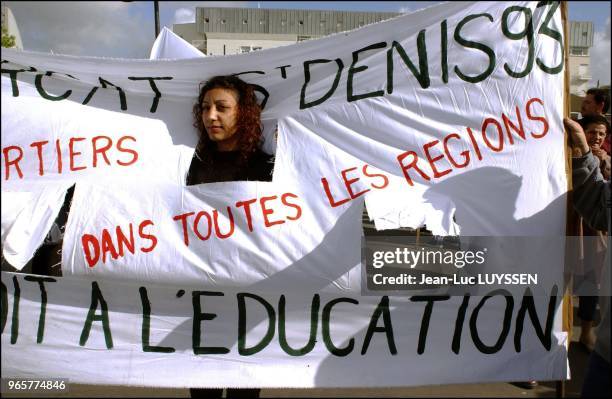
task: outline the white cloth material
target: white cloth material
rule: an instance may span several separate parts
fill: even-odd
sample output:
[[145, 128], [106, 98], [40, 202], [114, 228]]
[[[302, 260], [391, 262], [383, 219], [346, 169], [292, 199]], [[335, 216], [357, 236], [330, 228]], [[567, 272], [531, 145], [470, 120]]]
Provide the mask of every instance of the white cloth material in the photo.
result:
[[[467, 308], [459, 353], [453, 352], [454, 328], [462, 298], [454, 297], [432, 309], [425, 353], [416, 353], [426, 305], [412, 298], [361, 295], [360, 225], [364, 202], [377, 227], [428, 225], [436, 234], [472, 236], [561, 236], [565, 233], [566, 185], [562, 120], [562, 26], [558, 3], [463, 2], [445, 4], [352, 31], [288, 46], [239, 55], [181, 60], [124, 60], [42, 54], [3, 49], [1, 190], [15, 196], [2, 212], [3, 253], [24, 261], [41, 242], [62, 202], [61, 189], [77, 184], [63, 243], [62, 280], [48, 283], [46, 339], [36, 344], [38, 313], [43, 301], [38, 283], [2, 272], [10, 312], [20, 297], [23, 322], [18, 332], [7, 323], [2, 335], [2, 374], [8, 376], [48, 377], [62, 370], [70, 382], [159, 386], [273, 387], [393, 386], [529, 379], [556, 380], [567, 377], [566, 336], [561, 330], [560, 298], [533, 297], [545, 338], [529, 323], [521, 332], [517, 319], [522, 298], [516, 297], [508, 314], [503, 294], [484, 300], [475, 296]], [[200, 83], [216, 75], [236, 74], [254, 86], [263, 107], [262, 120], [279, 123], [273, 182], [227, 182], [184, 187], [184, 181], [198, 137], [191, 114]], [[241, 326], [238, 292], [264, 296], [275, 310], [275, 322], [264, 323], [268, 307], [249, 297], [252, 316]], [[273, 326], [274, 342], [260, 352], [245, 355], [237, 331], [249, 331], [247, 347], [264, 338], [268, 324]], [[552, 277], [544, 282], [548, 289], [562, 280], [562, 250], [546, 257]], [[311, 320], [317, 320], [315, 348], [295, 354], [283, 347], [285, 337], [294, 349], [306, 344]], [[514, 259], [515, 242], [495, 249], [494, 258]], [[146, 320], [151, 321], [149, 345], [174, 347], [170, 353], [148, 350]], [[153, 310], [149, 319], [140, 314], [148, 309], [141, 286], [149, 290]], [[197, 347], [224, 346], [230, 353], [199, 353]], [[35, 233], [18, 233], [30, 219], [41, 229]], [[318, 315], [307, 313], [316, 294], [321, 296]], [[345, 357], [328, 344], [329, 334], [337, 349], [355, 347]], [[520, 31], [535, 32], [531, 40], [514, 38]], [[489, 354], [483, 346], [493, 347], [502, 334], [501, 347]], [[282, 301], [291, 309], [281, 325]], [[275, 128], [266, 126], [269, 149]], [[202, 325], [200, 340], [191, 335]], [[107, 307], [110, 322], [100, 320]], [[331, 332], [322, 324], [333, 318]], [[42, 191], [46, 201], [34, 203]], [[531, 311], [523, 322], [533, 323]], [[86, 321], [90, 306], [91, 331]], [[391, 322], [396, 345], [391, 345]]]
[[63, 184], [39, 189], [28, 192], [23, 191], [15, 192], [5, 191], [2, 195], [1, 207], [2, 211], [2, 240], [3, 256], [16, 269], [21, 270], [33, 256], [51, 228], [55, 219], [58, 215], [69, 185]]
[[[9, 289], [8, 320], [2, 336], [2, 378], [46, 376], [46, 372], [74, 383], [166, 387], [187, 387], [191, 386], [259, 388], [302, 387], [393, 387], [501, 381], [562, 379], [567, 377], [566, 336], [555, 326], [550, 351], [545, 349], [536, 336], [529, 316], [525, 318], [519, 354], [513, 345], [517, 317], [512, 315], [508, 334], [501, 349], [493, 354], [482, 353], [476, 347], [470, 331], [470, 320], [481, 298], [471, 298], [460, 337], [459, 354], [452, 352], [456, 318], [463, 297], [455, 297], [435, 303], [428, 326], [422, 354], [417, 353], [425, 303], [412, 301], [407, 297], [389, 297], [389, 320], [383, 323], [382, 314], [377, 320], [380, 331], [367, 334], [368, 326], [382, 297], [361, 297], [343, 293], [321, 293], [316, 325], [316, 341], [308, 347], [313, 296], [294, 291], [294, 285], [281, 292], [269, 292], [256, 286], [234, 290], [204, 289], [195, 294], [201, 306], [198, 311], [193, 304], [194, 290], [181, 285], [136, 283], [96, 279], [97, 292], [104, 299], [108, 313], [98, 304], [95, 313], [98, 317], [87, 330], [86, 321], [92, 299], [92, 283], [83, 279], [64, 278], [44, 283], [47, 296], [45, 326], [41, 343], [37, 344], [41, 291], [38, 283], [16, 277], [21, 293], [19, 304], [20, 324], [15, 344], [10, 344], [14, 284], [11, 273], [2, 273], [2, 283]], [[493, 346], [502, 332], [502, 323], [506, 301], [499, 295], [487, 301], [477, 313], [476, 335], [485, 345]], [[143, 321], [143, 288], [150, 308], [148, 336]], [[194, 353], [194, 346], [228, 349], [225, 353]], [[242, 347], [252, 348], [263, 341], [260, 352], [248, 354], [240, 350], [240, 335], [245, 338]], [[286, 341], [296, 352], [291, 355], [281, 348], [281, 324]], [[546, 302], [542, 301], [537, 311], [542, 325], [546, 316]], [[332, 354], [327, 339], [336, 347], [345, 351], [342, 355]], [[337, 300], [328, 314], [330, 319], [323, 320], [323, 309]], [[247, 294], [241, 314], [238, 293]], [[392, 341], [382, 330], [383, 326], [393, 328]], [[281, 323], [279, 305], [284, 295], [285, 309]], [[194, 340], [194, 322], [199, 326], [200, 340]], [[108, 319], [106, 334], [101, 317], [104, 313]], [[244, 333], [240, 334], [238, 326], [240, 317], [244, 323]], [[199, 311], [205, 315], [195, 322], [194, 316]], [[521, 298], [516, 298], [514, 315]], [[173, 352], [160, 352], [161, 346]]]
[[201, 51], [180, 37], [166, 27], [164, 26], [153, 44], [149, 59], [153, 60], [170, 59], [178, 59], [201, 58], [206, 56]]

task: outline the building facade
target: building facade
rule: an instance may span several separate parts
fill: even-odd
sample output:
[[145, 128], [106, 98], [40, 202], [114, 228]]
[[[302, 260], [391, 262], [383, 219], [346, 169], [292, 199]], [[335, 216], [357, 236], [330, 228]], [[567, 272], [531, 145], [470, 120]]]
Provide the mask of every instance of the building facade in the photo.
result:
[[570, 21], [569, 49], [570, 88], [570, 93], [579, 96], [584, 96], [589, 87], [589, 81], [592, 79], [590, 65], [590, 49], [593, 45], [593, 41], [594, 31], [592, 22]]
[[23, 45], [20, 33], [15, 19], [13, 14], [9, 8], [3, 5], [1, 7], [1, 26], [3, 30], [6, 27], [8, 34], [14, 36], [15, 40], [15, 48], [23, 50]]
[[206, 55], [224, 55], [235, 54], [292, 44], [300, 41], [317, 38], [340, 32], [354, 29], [401, 15], [401, 13], [300, 10], [287, 10], [232, 8], [208, 8], [196, 7], [196, 23], [178, 24], [173, 24], [173, 32], [199, 49]]

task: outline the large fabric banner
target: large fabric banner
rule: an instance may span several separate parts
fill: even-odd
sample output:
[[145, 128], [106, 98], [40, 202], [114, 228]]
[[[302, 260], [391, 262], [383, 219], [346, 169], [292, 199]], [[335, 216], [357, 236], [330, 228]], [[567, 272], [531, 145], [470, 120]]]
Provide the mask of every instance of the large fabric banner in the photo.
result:
[[156, 59], [176, 59], [199, 58], [203, 58], [205, 55], [199, 50], [177, 35], [167, 28], [163, 26], [162, 30], [153, 44], [149, 58], [152, 60]]
[[[453, 2], [355, 30], [280, 48], [232, 56], [182, 60], [124, 60], [42, 54], [4, 49], [2, 53], [2, 249], [4, 259], [20, 271], [33, 256], [58, 214], [69, 186], [76, 185], [62, 246], [61, 278], [2, 272], [2, 374], [8, 377], [60, 377], [81, 383], [179, 387], [352, 387], [398, 386], [487, 381], [558, 380], [567, 378], [567, 335], [561, 331], [560, 309], [563, 277], [563, 245], [549, 253], [540, 267], [549, 271], [542, 296], [485, 288], [483, 295], [429, 296], [365, 295], [362, 291], [362, 217], [364, 205], [378, 229], [427, 226], [435, 235], [540, 237], [565, 235], [566, 182], [562, 120], [563, 30], [558, 2]], [[200, 83], [215, 75], [235, 74], [254, 85], [263, 109], [264, 151], [276, 154], [272, 182], [228, 182], [185, 186], [185, 180], [198, 138], [191, 114]], [[492, 258], [515, 259], [516, 247], [511, 242], [493, 249]]]

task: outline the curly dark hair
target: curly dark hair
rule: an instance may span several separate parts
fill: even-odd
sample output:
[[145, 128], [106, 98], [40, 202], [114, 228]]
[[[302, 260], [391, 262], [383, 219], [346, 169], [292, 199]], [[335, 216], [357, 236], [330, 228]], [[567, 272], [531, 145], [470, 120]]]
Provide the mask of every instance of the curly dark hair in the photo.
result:
[[212, 152], [216, 151], [217, 144], [209, 138], [202, 120], [202, 102], [207, 92], [213, 89], [218, 88], [233, 90], [238, 94], [238, 111], [237, 130], [236, 134], [239, 135], [238, 151], [240, 152], [240, 162], [239, 167], [245, 167], [252, 154], [256, 152], [262, 141], [261, 108], [257, 101], [253, 86], [245, 82], [236, 76], [230, 75], [226, 76], [216, 76], [211, 78], [207, 81], [200, 84], [199, 94], [197, 102], [193, 108], [193, 115], [194, 121], [193, 126], [197, 128], [200, 137], [196, 149], [202, 156], [201, 158], [204, 163], [210, 163], [212, 158], [211, 156]]

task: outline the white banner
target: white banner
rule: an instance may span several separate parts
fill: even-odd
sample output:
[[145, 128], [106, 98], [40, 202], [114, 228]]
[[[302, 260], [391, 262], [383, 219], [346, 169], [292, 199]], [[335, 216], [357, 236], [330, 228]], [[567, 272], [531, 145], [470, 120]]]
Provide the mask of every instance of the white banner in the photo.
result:
[[153, 181], [168, 180], [176, 184], [182, 184], [182, 178], [179, 174], [177, 156], [172, 153], [172, 140], [163, 122], [154, 119], [146, 118], [84, 106], [73, 102], [52, 102], [29, 93], [13, 98], [2, 93], [4, 103], [2, 124], [3, 136], [3, 190], [19, 191], [26, 187], [38, 187], [42, 184], [52, 185], [58, 182], [97, 181], [104, 179], [115, 181], [123, 178], [138, 180], [148, 176]]
[[540, 297], [534, 307], [527, 297], [507, 297], [495, 294], [491, 297], [357, 297], [339, 292], [334, 295], [313, 292], [306, 294], [291, 286], [278, 293], [262, 292], [253, 287], [238, 291], [189, 288], [184, 285], [131, 284], [114, 281], [46, 278], [2, 273], [3, 310], [8, 305], [10, 316], [2, 312], [2, 378], [55, 376], [82, 383], [170, 387], [206, 386], [217, 387], [383, 387], [490, 381], [545, 380], [563, 379], [567, 376], [565, 334], [559, 333], [558, 316], [555, 311], [560, 299]]
[[[562, 120], [563, 66], [563, 31], [558, 3], [516, 2], [449, 3], [349, 32], [285, 47], [234, 56], [183, 60], [124, 60], [63, 56], [2, 50], [2, 190], [11, 194], [12, 202], [2, 209], [2, 254], [19, 269], [25, 265], [57, 214], [68, 186], [76, 184], [63, 244], [62, 277], [43, 281], [2, 272], [2, 373], [7, 376], [47, 376], [62, 374], [73, 382], [157, 386], [321, 387], [394, 386], [490, 381], [555, 380], [567, 378], [566, 334], [561, 331], [560, 305], [563, 251], [551, 251], [542, 268], [559, 271], [543, 284], [548, 296], [508, 295], [503, 291], [484, 291], [485, 297], [454, 296], [449, 298], [361, 296], [361, 219], [364, 202], [378, 228], [424, 225], [438, 235], [495, 236], [564, 236], [566, 182]], [[273, 182], [226, 182], [185, 187], [184, 182], [197, 139], [191, 114], [201, 80], [234, 73], [254, 85], [262, 104], [266, 151], [276, 153]], [[491, 257], [515, 260], [514, 245], [501, 245]], [[37, 231], [21, 233], [26, 220], [33, 220]]]
[[[64, 244], [62, 275], [100, 276], [160, 283], [177, 282], [192, 285], [222, 287], [245, 286], [257, 283], [273, 289], [276, 284], [283, 289], [299, 280], [301, 287], [317, 290], [334, 283], [343, 290], [359, 291], [358, 281], [350, 288], [347, 273], [354, 267], [359, 274], [362, 201], [339, 209], [331, 209], [320, 203], [307, 203], [308, 197], [288, 187], [264, 182], [242, 182], [238, 183], [218, 183], [186, 187], [156, 185], [102, 186], [80, 185], [75, 192], [73, 204], [88, 203], [87, 207], [74, 208], [71, 212]], [[117, 225], [109, 225], [104, 221], [117, 221]], [[344, 251], [338, 251], [338, 245], [342, 245]]]
[[198, 58], [202, 58], [205, 56], [202, 52], [174, 33], [166, 27], [163, 27], [161, 31], [153, 44], [149, 59], [177, 59]]

